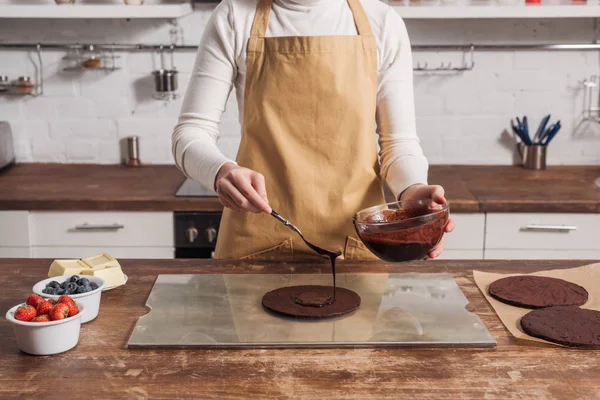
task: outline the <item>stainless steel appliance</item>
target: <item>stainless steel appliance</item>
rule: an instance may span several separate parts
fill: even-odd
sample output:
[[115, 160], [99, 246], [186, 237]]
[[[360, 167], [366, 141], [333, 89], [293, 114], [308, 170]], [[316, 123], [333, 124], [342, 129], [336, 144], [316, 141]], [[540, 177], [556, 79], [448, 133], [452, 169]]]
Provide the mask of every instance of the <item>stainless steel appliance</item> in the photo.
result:
[[11, 128], [9, 123], [5, 121], [0, 121], [0, 170], [1, 170], [15, 163], [15, 159], [13, 143], [12, 132]]
[[[222, 212], [197, 212], [175, 212], [174, 216], [175, 242], [175, 258], [211, 258], [215, 249]], [[214, 193], [195, 181], [187, 179], [180, 187], [176, 193], [177, 197], [217, 197]]]

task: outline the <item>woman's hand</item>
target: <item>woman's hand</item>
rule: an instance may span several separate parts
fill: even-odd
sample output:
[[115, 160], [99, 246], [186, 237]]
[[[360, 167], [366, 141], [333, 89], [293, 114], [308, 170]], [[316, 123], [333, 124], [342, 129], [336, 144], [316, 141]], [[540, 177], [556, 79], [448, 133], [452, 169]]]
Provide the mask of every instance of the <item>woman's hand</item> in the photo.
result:
[[233, 163], [227, 163], [222, 166], [217, 175], [215, 182], [215, 188], [220, 202], [223, 206], [239, 212], [270, 213], [272, 212], [267, 196], [264, 176], [252, 170], [240, 167]]
[[[442, 186], [436, 185], [426, 185], [418, 184], [408, 187], [401, 195], [399, 200], [414, 200], [429, 199], [438, 204], [445, 204], [447, 201], [445, 197], [445, 192]], [[439, 244], [429, 252], [428, 256], [431, 260], [438, 257], [442, 254], [444, 247], [444, 240], [443, 237]], [[445, 232], [449, 233], [453, 231], [455, 226], [455, 221], [451, 218], [450, 218], [445, 228]]]

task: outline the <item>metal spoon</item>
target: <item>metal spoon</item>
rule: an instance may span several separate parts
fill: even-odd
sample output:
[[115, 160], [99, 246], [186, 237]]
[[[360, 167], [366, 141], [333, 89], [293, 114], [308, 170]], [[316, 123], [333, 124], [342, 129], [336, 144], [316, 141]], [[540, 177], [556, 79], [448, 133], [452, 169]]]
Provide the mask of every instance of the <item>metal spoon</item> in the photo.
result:
[[334, 289], [333, 298], [335, 301], [336, 288], [335, 265], [335, 261], [337, 257], [341, 256], [342, 252], [334, 252], [324, 249], [313, 244], [306, 240], [301, 231], [292, 223], [281, 216], [276, 212], [272, 209], [271, 215], [275, 218], [294, 231], [298, 234], [307, 246], [317, 253], [321, 255], [325, 255], [329, 257], [332, 265], [333, 281], [333, 285]]
[[324, 249], [313, 244], [306, 240], [301, 231], [292, 223], [281, 216], [273, 210], [270, 214], [286, 226], [293, 230], [298, 234], [308, 247], [310, 247], [312, 250], [321, 255], [325, 255], [331, 257], [339, 257], [341, 254], [341, 252], [332, 252], [328, 250]]

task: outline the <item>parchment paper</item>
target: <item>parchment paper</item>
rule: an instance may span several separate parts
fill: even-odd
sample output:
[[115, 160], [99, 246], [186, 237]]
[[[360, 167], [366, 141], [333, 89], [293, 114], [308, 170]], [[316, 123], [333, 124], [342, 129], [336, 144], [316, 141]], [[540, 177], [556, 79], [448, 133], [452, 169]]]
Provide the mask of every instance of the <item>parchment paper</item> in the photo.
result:
[[528, 274], [501, 274], [478, 271], [473, 271], [474, 278], [477, 285], [493, 308], [500, 319], [513, 336], [517, 338], [561, 346], [560, 345], [530, 336], [523, 332], [520, 325], [520, 319], [532, 310], [513, 306], [500, 302], [489, 295], [488, 288], [491, 283], [499, 279], [506, 277], [520, 275], [525, 275], [540, 276], [558, 278], [577, 284], [585, 288], [589, 294], [588, 301], [580, 308], [591, 309], [600, 311], [600, 263], [597, 263], [575, 268], [540, 271]]

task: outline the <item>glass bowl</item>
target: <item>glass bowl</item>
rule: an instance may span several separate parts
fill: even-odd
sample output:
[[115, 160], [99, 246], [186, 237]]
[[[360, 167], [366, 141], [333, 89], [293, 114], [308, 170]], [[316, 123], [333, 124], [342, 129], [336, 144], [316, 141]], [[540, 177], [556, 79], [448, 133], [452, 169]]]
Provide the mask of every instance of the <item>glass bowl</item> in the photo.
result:
[[353, 222], [357, 233], [360, 239], [371, 252], [384, 261], [397, 262], [420, 260], [426, 259], [429, 251], [435, 247], [443, 237], [444, 231], [449, 219], [449, 204], [440, 205], [430, 200], [408, 200], [404, 201], [389, 203], [364, 209], [354, 215]]

